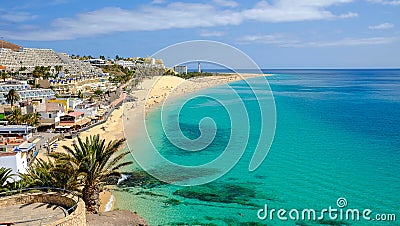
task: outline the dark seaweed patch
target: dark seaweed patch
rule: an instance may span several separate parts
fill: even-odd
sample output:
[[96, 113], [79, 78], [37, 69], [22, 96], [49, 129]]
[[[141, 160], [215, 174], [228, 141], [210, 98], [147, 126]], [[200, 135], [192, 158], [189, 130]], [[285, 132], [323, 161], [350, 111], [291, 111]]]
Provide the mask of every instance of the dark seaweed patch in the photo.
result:
[[319, 221], [318, 222], [318, 223], [323, 225], [338, 226], [349, 226], [352, 224], [343, 221], [327, 220], [321, 220]]
[[137, 170], [135, 171], [123, 174], [127, 174], [130, 176], [125, 180], [123, 181], [117, 186], [122, 187], [133, 187], [152, 188], [157, 187], [167, 184], [155, 178], [143, 170]]
[[171, 205], [173, 206], [181, 204], [181, 203], [180, 201], [176, 199], [171, 198], [169, 199], [168, 199], [163, 202], [165, 206], [169, 206]]
[[134, 194], [137, 195], [146, 195], [156, 197], [166, 197], [168, 196], [157, 194], [152, 192], [146, 191], [140, 191]]
[[204, 185], [190, 187], [186, 187], [178, 190], [173, 193], [176, 195], [187, 198], [196, 199], [203, 201], [211, 202], [230, 203], [238, 203], [236, 204], [255, 206], [249, 202], [251, 198], [253, 198], [256, 196], [256, 192], [254, 188], [250, 188], [242, 186], [235, 184], [213, 183], [208, 184]]

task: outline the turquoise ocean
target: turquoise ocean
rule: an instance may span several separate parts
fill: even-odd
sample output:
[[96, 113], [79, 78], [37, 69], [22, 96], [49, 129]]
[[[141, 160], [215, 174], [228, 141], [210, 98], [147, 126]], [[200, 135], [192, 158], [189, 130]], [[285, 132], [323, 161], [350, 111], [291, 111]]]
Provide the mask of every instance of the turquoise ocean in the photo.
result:
[[[154, 186], [129, 186], [124, 183], [113, 193], [116, 201], [115, 208], [131, 210], [144, 217], [150, 225], [400, 225], [400, 70], [388, 69], [384, 70], [262, 70], [272, 76], [251, 79], [257, 87], [257, 81], [268, 80], [275, 100], [277, 118], [275, 136], [270, 150], [265, 160], [256, 171], [249, 172], [249, 163], [257, 143], [258, 119], [256, 114], [252, 115], [252, 108], [257, 107], [257, 102], [248, 86], [242, 81], [230, 83], [230, 87], [240, 91], [241, 99], [245, 100], [250, 119], [250, 139], [243, 156], [236, 166], [221, 178], [206, 185], [191, 187], [162, 184]], [[228, 115], [214, 100], [204, 97], [190, 100], [180, 112], [180, 127], [184, 135], [193, 139], [199, 136], [199, 120], [207, 116], [213, 119], [218, 128], [215, 139], [206, 149], [195, 153], [189, 153], [176, 147], [168, 141], [160, 128], [159, 109], [146, 116], [150, 135], [163, 156], [174, 162], [190, 165], [196, 165], [208, 162], [220, 155], [228, 142], [231, 129]], [[273, 219], [260, 220], [256, 213], [267, 204], [269, 208], [291, 210], [314, 209], [318, 211], [330, 207], [340, 209], [337, 204], [338, 199], [345, 199], [347, 204], [343, 209], [347, 208], [372, 211], [370, 217], [375, 218], [376, 214], [396, 214], [397, 221], [386, 222], [374, 221], [331, 220], [327, 217], [322, 220], [279, 220], [276, 214]], [[232, 98], [225, 94], [226, 87], [214, 87], [199, 92], [203, 94], [214, 94], [227, 99]], [[164, 110], [167, 115], [175, 116], [178, 110], [173, 104]], [[137, 140], [135, 145], [140, 147], [141, 138]], [[187, 97], [175, 101], [187, 101]], [[137, 163], [132, 170], [138, 168]]]

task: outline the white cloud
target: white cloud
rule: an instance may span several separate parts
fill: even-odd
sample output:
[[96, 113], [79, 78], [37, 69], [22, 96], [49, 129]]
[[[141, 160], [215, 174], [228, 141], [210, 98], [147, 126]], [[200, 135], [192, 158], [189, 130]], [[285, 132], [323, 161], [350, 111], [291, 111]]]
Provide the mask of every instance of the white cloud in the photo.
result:
[[150, 3], [153, 4], [162, 4], [166, 2], [166, 0], [154, 0]]
[[339, 17], [342, 18], [351, 18], [358, 17], [358, 14], [357, 13], [349, 12], [348, 13], [340, 15]]
[[378, 3], [386, 5], [390, 5], [399, 6], [400, 4], [400, 0], [367, 0], [370, 2], [374, 3]]
[[376, 45], [389, 44], [397, 41], [400, 39], [397, 37], [373, 37], [369, 38], [348, 38], [337, 40], [330, 41], [312, 42], [307, 42], [297, 46], [295, 45], [292, 47], [326, 47], [347, 46], [353, 46], [372, 45]]
[[225, 32], [219, 31], [218, 31], [203, 30], [200, 32], [200, 36], [205, 37], [220, 37], [225, 35]]
[[382, 23], [382, 24], [370, 26], [368, 28], [372, 30], [380, 30], [389, 29], [394, 27], [394, 25], [390, 23]]
[[[136, 31], [149, 31], [182, 28], [205, 28], [232, 25], [238, 25], [248, 20], [271, 23], [272, 22], [287, 22], [317, 20], [323, 20], [339, 18], [349, 18], [358, 15], [354, 13], [335, 14], [327, 9], [331, 6], [350, 2], [353, 0], [310, 0], [306, 1], [284, 0], [276, 0], [273, 4], [266, 1], [261, 1], [251, 8], [239, 10], [234, 10], [235, 2], [230, 0], [216, 0], [212, 3], [187, 3], [181, 2], [169, 3], [162, 6], [152, 4], [130, 10], [114, 7], [105, 8], [85, 13], [79, 14], [71, 18], [59, 18], [51, 22], [50, 26], [42, 29], [22, 30], [15, 32], [0, 31], [6, 37], [11, 39], [30, 40], [64, 40], [73, 39], [101, 34], [108, 34], [117, 32]], [[228, 9], [218, 7], [217, 3], [232, 7]]]
[[38, 16], [33, 15], [29, 13], [23, 12], [11, 12], [3, 10], [0, 10], [0, 21], [2, 20], [10, 22], [22, 22], [34, 19]]
[[[353, 0], [326, 0], [322, 1], [318, 0], [298, 1], [292, 0], [281, 0], [273, 4], [272, 4], [267, 1], [260, 1], [256, 6], [251, 9], [243, 11], [245, 18], [254, 20], [258, 21], [269, 22], [290, 22], [299, 21], [316, 20], [320, 20], [331, 19], [341, 17], [341, 15], [336, 15], [326, 9], [327, 7], [338, 4], [343, 3], [348, 3]], [[357, 15], [354, 13], [348, 13], [345, 15]]]
[[292, 46], [299, 45], [300, 41], [295, 38], [288, 36], [290, 35], [282, 34], [266, 34], [264, 35], [247, 35], [242, 37], [238, 39], [239, 43], [243, 44], [247, 44], [258, 43], [271, 45], [286, 46]]
[[236, 2], [232, 0], [213, 0], [214, 3], [221, 6], [226, 7], [231, 7], [233, 8], [238, 6], [239, 4]]
[[247, 35], [238, 39], [239, 44], [251, 44], [258, 43], [263, 44], [274, 45], [282, 47], [292, 47], [296, 48], [311, 47], [324, 47], [347, 46], [377, 45], [387, 44], [399, 41], [399, 37], [381, 37], [359, 38], [348, 38], [336, 40], [320, 41], [304, 41], [286, 34], [268, 34], [264, 35]]

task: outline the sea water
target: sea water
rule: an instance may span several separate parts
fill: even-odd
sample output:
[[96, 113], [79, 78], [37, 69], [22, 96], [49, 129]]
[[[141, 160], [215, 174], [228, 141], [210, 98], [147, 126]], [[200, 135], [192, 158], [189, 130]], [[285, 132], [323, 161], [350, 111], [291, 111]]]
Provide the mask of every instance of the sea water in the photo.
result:
[[[167, 184], [150, 188], [134, 187], [114, 192], [116, 200], [115, 208], [132, 210], [145, 218], [150, 225], [336, 225], [399, 225], [400, 215], [400, 70], [267, 70], [263, 72], [274, 74], [267, 78], [273, 92], [277, 116], [275, 136], [270, 150], [265, 160], [256, 171], [249, 172], [249, 163], [257, 143], [257, 133], [259, 126], [257, 114], [252, 114], [252, 108], [258, 106], [248, 86], [242, 81], [231, 83], [229, 87], [240, 91], [241, 97], [245, 100], [251, 123], [248, 145], [241, 159], [235, 167], [222, 177], [215, 181], [199, 187], [183, 187]], [[229, 118], [229, 114], [213, 100], [205, 97], [194, 99], [187, 103], [180, 113], [173, 104], [164, 111], [171, 116], [180, 114], [180, 127], [184, 135], [193, 139], [200, 135], [199, 120], [206, 116], [213, 119], [218, 129], [214, 139], [207, 149], [195, 153], [191, 153], [176, 147], [168, 140], [160, 129], [159, 109], [147, 116], [148, 130], [154, 144], [165, 158], [180, 164], [195, 165], [207, 163], [222, 154], [231, 135], [230, 120], [243, 120], [243, 118]], [[324, 219], [309, 220], [305, 219], [291, 220], [282, 220], [277, 217], [277, 212], [270, 220], [271, 214], [264, 220], [260, 219], [266, 206], [270, 209], [297, 210], [300, 214], [303, 209], [315, 209], [318, 215], [325, 208], [371, 210], [370, 218], [375, 218], [376, 214], [396, 214], [397, 221], [383, 222], [361, 220], [331, 220], [326, 214]], [[231, 98], [223, 95], [225, 87], [214, 87], [200, 92], [204, 94], [221, 95], [221, 98]], [[257, 80], [266, 79], [262, 77], [251, 80], [257, 85]], [[346, 205], [338, 204], [338, 200], [345, 201]], [[186, 101], [188, 97], [176, 101]], [[140, 147], [139, 139], [135, 145]]]

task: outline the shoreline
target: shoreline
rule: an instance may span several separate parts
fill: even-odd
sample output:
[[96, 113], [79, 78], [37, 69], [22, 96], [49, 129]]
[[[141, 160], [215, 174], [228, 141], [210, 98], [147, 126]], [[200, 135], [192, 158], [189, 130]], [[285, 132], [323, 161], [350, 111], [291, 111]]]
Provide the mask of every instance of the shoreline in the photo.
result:
[[[79, 134], [82, 139], [94, 134], [98, 134], [107, 141], [115, 140], [125, 136], [124, 126], [124, 122], [128, 124], [130, 128], [136, 128], [137, 121], [144, 119], [146, 113], [163, 103], [166, 98], [176, 98], [205, 89], [249, 78], [269, 76], [271, 74], [231, 74], [225, 73], [219, 75], [196, 77], [186, 80], [176, 76], [158, 76], [144, 79], [137, 87], [137, 89], [132, 91], [125, 96], [129, 99], [133, 97], [136, 98], [136, 101], [128, 102], [124, 102], [120, 108], [114, 109], [107, 121], [102, 124], [93, 127]], [[106, 186], [100, 194], [101, 203], [100, 212], [112, 211], [115, 208], [116, 198], [112, 193], [112, 186]], [[58, 142], [57, 152], [64, 152], [62, 145], [71, 146], [75, 139], [64, 139]], [[37, 158], [48, 159], [47, 154], [39, 152]], [[129, 134], [133, 137], [136, 131]]]
[[99, 198], [100, 196], [100, 207], [99, 212], [108, 212], [114, 209], [115, 200], [115, 196], [112, 194], [111, 189], [112, 191], [112, 186], [105, 186], [104, 190], [100, 193]]

